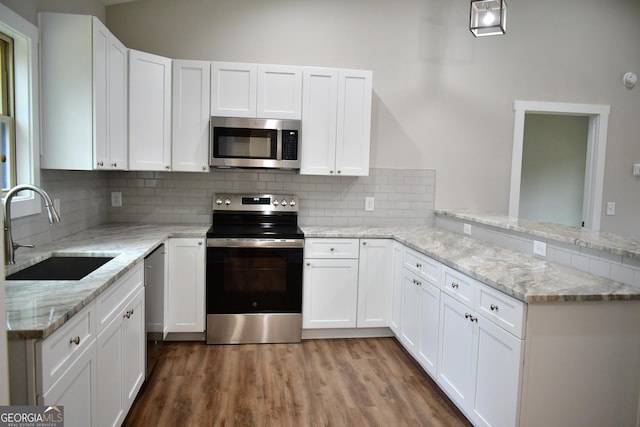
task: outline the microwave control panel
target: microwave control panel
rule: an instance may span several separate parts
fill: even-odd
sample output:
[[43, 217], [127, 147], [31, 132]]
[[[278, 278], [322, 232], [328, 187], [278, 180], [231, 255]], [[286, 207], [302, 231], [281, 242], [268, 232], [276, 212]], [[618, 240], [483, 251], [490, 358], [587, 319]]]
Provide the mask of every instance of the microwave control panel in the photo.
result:
[[298, 160], [298, 130], [286, 130], [282, 129], [282, 160]]

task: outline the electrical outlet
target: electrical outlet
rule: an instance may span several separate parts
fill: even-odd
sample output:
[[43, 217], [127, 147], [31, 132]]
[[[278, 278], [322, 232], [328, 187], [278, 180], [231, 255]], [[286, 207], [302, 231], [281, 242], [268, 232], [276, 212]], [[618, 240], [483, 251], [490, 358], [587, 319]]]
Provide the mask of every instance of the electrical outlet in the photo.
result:
[[463, 230], [464, 234], [471, 235], [471, 225], [465, 223], [463, 226]]
[[120, 192], [111, 192], [111, 203], [112, 207], [122, 207], [122, 193]]
[[374, 197], [365, 197], [365, 211], [374, 211]]
[[633, 167], [633, 176], [639, 177], [640, 175], [640, 163], [638, 164], [634, 164]]
[[533, 253], [536, 255], [542, 256], [546, 257], [546, 255], [547, 243], [535, 240], [533, 242]]
[[606, 215], [608, 216], [612, 216], [615, 215], [615, 202], [608, 202], [607, 205]]

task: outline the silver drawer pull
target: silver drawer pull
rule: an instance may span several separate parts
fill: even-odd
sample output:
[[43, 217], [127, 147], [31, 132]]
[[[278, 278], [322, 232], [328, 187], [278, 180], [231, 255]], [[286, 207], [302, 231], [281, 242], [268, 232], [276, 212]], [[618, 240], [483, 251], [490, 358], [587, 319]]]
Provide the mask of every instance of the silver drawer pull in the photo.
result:
[[475, 322], [479, 321], [478, 320], [478, 318], [474, 316], [470, 316], [470, 321]]
[[470, 316], [471, 318], [471, 314], [469, 313], [465, 313], [465, 317], [467, 320]]
[[416, 263], [416, 268], [420, 269], [422, 266], [422, 264], [418, 263]]
[[413, 283], [418, 286], [421, 286], [421, 282], [415, 279], [413, 279]]
[[330, 248], [330, 251], [333, 252], [335, 251], [335, 248]]
[[80, 337], [78, 336], [74, 337], [76, 338], [71, 338], [69, 342], [71, 344], [79, 345], [80, 343]]
[[451, 287], [455, 289], [458, 289], [459, 288], [459, 284], [455, 282], [452, 282]]
[[496, 304], [492, 304], [491, 303], [490, 308], [492, 311], [496, 311], [498, 310], [498, 306]]

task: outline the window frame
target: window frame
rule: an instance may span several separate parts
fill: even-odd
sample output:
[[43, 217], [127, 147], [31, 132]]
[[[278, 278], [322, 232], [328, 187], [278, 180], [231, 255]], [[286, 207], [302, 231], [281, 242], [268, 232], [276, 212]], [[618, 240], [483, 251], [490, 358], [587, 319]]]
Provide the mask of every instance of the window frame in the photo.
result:
[[[14, 123], [16, 170], [16, 184], [40, 185], [40, 137], [39, 96], [39, 60], [38, 56], [39, 32], [37, 27], [4, 5], [0, 3], [0, 31], [13, 39], [14, 43]], [[41, 204], [33, 192], [24, 192], [13, 198], [11, 210], [13, 218], [37, 214], [41, 212]]]
[[[9, 147], [6, 154], [8, 160], [5, 160], [10, 168], [8, 182], [8, 188], [2, 188], [3, 192], [7, 190], [17, 182], [16, 176], [15, 151], [16, 146], [15, 142], [14, 93], [14, 78], [13, 74], [14, 66], [14, 43], [13, 38], [0, 31], [0, 43], [3, 43], [0, 47], [0, 55], [2, 66], [0, 73], [2, 73], [2, 80], [0, 83], [2, 86], [2, 96], [0, 110], [0, 122], [8, 127]], [[5, 75], [5, 66], [6, 68], [6, 77]]]

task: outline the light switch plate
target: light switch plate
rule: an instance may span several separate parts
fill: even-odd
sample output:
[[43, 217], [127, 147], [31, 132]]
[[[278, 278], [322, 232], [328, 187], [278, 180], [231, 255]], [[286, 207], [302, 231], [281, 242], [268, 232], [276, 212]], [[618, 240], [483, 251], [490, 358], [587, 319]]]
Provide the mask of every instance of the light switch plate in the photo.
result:
[[615, 215], [615, 202], [608, 202], [607, 205], [606, 215], [608, 216], [612, 216]]
[[546, 257], [547, 243], [535, 240], [533, 242], [533, 253], [536, 255], [542, 256]]
[[465, 223], [463, 226], [463, 230], [464, 234], [471, 235], [471, 225]]
[[111, 203], [112, 207], [122, 207], [122, 193], [120, 192], [111, 192]]
[[374, 197], [365, 197], [365, 211], [374, 211]]

